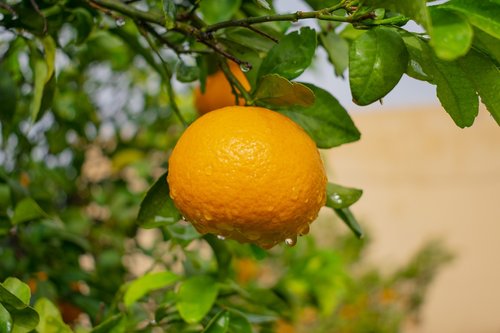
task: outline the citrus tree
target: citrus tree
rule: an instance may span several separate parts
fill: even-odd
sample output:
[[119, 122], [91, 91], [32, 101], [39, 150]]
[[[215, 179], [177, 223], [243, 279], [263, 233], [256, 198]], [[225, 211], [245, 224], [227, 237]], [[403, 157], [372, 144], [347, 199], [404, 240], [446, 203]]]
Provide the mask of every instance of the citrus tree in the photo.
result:
[[[321, 73], [348, 79], [354, 103], [368, 105], [382, 100], [405, 75], [435, 85], [437, 97], [456, 126], [472, 126], [481, 102], [500, 125], [499, 68], [500, 4], [498, 0], [427, 1], [423, 0], [306, 0], [309, 10], [278, 14], [271, 0], [7, 0], [0, 3], [0, 117], [1, 121], [0, 182], [0, 305], [0, 332], [269, 332], [312, 331], [393, 332], [399, 330], [406, 317], [416, 315], [427, 287], [439, 266], [451, 256], [433, 242], [421, 250], [408, 265], [387, 276], [372, 269], [360, 270], [363, 245], [356, 237], [337, 236], [329, 249], [319, 248], [311, 237], [303, 237], [294, 248], [274, 246], [281, 242], [295, 246], [297, 236], [307, 233], [321, 206], [328, 206], [359, 238], [364, 234], [349, 207], [361, 197], [362, 191], [327, 181], [317, 148], [328, 149], [360, 139], [360, 134], [346, 110], [328, 90], [296, 80], [315, 60], [316, 49], [325, 50], [331, 65]], [[409, 20], [421, 26], [421, 33], [406, 30]], [[173, 149], [170, 172], [168, 158]]]

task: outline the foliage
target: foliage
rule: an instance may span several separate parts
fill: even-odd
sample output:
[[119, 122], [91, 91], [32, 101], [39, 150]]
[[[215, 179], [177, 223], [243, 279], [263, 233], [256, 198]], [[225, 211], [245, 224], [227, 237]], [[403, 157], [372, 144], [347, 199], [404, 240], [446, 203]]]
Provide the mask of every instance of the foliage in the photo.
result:
[[[220, 241], [209, 235], [202, 236], [182, 220], [168, 196], [168, 187], [164, 180], [168, 153], [187, 124], [197, 117], [190, 98], [192, 82], [198, 81], [203, 91], [207, 76], [220, 67], [248, 105], [262, 105], [277, 110], [300, 124], [321, 148], [331, 148], [360, 139], [360, 134], [346, 111], [329, 91], [295, 80], [313, 63], [316, 50], [323, 47], [332, 65], [331, 75], [348, 76], [354, 101], [364, 106], [383, 98], [405, 74], [436, 86], [437, 96], [458, 127], [472, 126], [481, 98], [496, 122], [500, 124], [499, 73], [500, 3], [496, 0], [451, 0], [437, 5], [423, 1], [378, 0], [306, 1], [312, 10], [285, 14], [275, 13], [273, 1], [151, 0], [8, 0], [0, 3], [0, 117], [1, 121], [0, 180], [0, 294], [0, 332], [58, 331], [97, 332], [153, 331], [162, 327], [171, 332], [271, 332], [278, 317], [297, 321], [306, 304], [321, 315], [315, 324], [319, 332], [331, 329], [346, 331], [344, 324], [375, 327], [382, 314], [389, 317], [379, 331], [400, 326], [401, 318], [420, 305], [422, 294], [395, 298], [409, 300], [414, 307], [397, 307], [395, 314], [385, 308], [370, 307], [381, 290], [396, 287], [402, 279], [426, 284], [434, 271], [411, 266], [388, 280], [375, 273], [356, 277], [350, 268], [360, 257], [348, 258], [356, 238], [341, 242], [337, 249], [317, 249], [310, 237], [295, 249], [277, 250], [269, 255], [259, 248]], [[256, 257], [283, 269], [277, 281], [265, 287], [236, 279], [238, 262]], [[348, 207], [359, 199], [361, 191], [329, 184], [327, 205], [360, 237], [362, 230]], [[253, 88], [246, 91], [228, 68], [227, 60], [240, 64]], [[404, 30], [409, 19], [424, 27], [423, 34]], [[145, 227], [156, 231], [153, 245], [141, 238]], [[315, 18], [319, 29], [289, 24]], [[325, 320], [360, 313], [363, 320]], [[145, 268], [138, 267], [137, 257], [150, 264]], [[311, 261], [322, 269], [308, 270]], [[67, 326], [84, 317], [77, 327]], [[319, 298], [319, 290], [332, 298]]]

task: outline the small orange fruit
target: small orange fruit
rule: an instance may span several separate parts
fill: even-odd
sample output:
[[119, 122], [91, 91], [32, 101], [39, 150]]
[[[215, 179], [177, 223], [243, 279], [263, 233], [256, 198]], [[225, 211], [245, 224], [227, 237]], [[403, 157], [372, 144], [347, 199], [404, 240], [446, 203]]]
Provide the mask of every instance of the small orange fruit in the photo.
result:
[[[206, 84], [206, 88], [203, 94], [198, 86], [196, 89], [194, 94], [195, 98], [195, 106], [199, 114], [201, 115], [206, 113], [223, 107], [236, 105], [236, 100], [232, 90], [231, 86], [223, 72], [220, 70], [207, 77]], [[233, 62], [229, 62], [229, 67], [234, 76], [242, 85], [246, 90], [250, 90], [250, 85], [246, 77], [237, 64]], [[241, 96], [238, 101], [238, 105], [244, 105], [245, 101]]]
[[199, 118], [187, 128], [177, 143], [169, 159], [169, 170], [167, 178], [170, 188], [170, 195], [176, 206], [201, 234], [210, 233], [242, 242], [251, 242], [265, 248], [269, 248], [283, 241], [290, 245], [295, 244], [297, 236], [308, 233], [310, 224], [317, 216], [326, 199], [326, 176], [320, 156], [315, 144], [302, 128], [285, 116], [265, 108], [232, 106], [210, 112]]

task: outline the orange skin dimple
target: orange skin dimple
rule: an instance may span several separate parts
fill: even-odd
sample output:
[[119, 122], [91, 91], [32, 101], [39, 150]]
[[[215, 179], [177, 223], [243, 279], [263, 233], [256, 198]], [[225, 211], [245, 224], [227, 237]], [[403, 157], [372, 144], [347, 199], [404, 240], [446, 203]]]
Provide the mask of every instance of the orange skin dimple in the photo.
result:
[[[204, 94], [199, 87], [195, 88], [194, 97], [195, 106], [199, 114], [202, 115], [206, 113], [223, 107], [236, 105], [236, 98], [224, 73], [220, 70], [207, 77]], [[250, 90], [250, 85], [245, 75], [236, 63], [230, 61], [229, 66], [230, 70], [238, 81], [239, 81], [246, 90]], [[241, 96], [238, 100], [238, 105], [244, 105], [245, 101]]]
[[170, 186], [170, 194], [176, 206], [200, 233], [211, 233], [244, 242], [251, 242], [268, 249], [288, 238], [294, 240], [300, 234], [307, 233], [311, 222], [316, 218], [319, 210], [326, 201], [326, 178], [321, 158], [313, 140], [293, 121], [278, 113], [264, 108], [232, 106], [213, 111], [196, 120], [182, 135], [173, 151], [169, 161], [168, 182]]

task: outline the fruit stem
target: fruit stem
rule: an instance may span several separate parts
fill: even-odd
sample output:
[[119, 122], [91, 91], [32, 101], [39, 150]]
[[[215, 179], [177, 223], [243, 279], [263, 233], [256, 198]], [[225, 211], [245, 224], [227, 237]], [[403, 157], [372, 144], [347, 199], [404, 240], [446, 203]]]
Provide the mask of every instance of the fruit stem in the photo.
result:
[[[243, 86], [240, 82], [231, 71], [229, 68], [225, 59], [221, 59], [220, 64], [222, 70], [229, 81], [235, 93], [236, 98], [238, 98], [238, 92], [240, 93], [245, 100], [246, 101], [246, 105], [254, 105], [253, 100], [251, 95], [250, 94]], [[238, 101], [237, 99], [237, 103], [238, 105]], [[236, 87], [236, 89], [233, 88]]]

